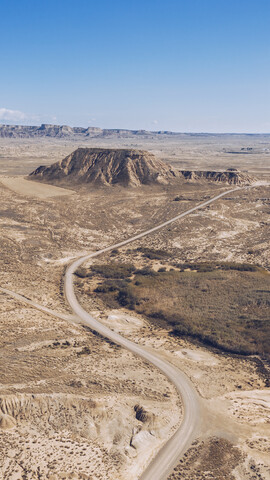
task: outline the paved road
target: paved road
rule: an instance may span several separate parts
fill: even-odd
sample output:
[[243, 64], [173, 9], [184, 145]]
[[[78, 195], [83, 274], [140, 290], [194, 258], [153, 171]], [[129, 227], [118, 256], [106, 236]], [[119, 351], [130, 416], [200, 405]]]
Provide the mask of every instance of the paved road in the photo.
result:
[[190, 445], [195, 438], [200, 420], [200, 410], [198, 394], [186, 375], [177, 368], [162, 359], [156, 354], [151, 353], [145, 348], [133, 342], [114, 332], [94, 318], [82, 308], [77, 299], [74, 290], [73, 279], [73, 275], [77, 268], [87, 260], [94, 258], [113, 249], [119, 248], [125, 245], [157, 231], [182, 218], [208, 205], [222, 197], [240, 189], [238, 188], [233, 188], [222, 193], [194, 207], [159, 225], [133, 237], [106, 248], [80, 258], [73, 262], [67, 269], [65, 275], [65, 292], [66, 298], [73, 311], [81, 320], [81, 322], [98, 332], [105, 337], [126, 348], [135, 354], [143, 358], [161, 370], [175, 386], [181, 397], [184, 409], [184, 415], [183, 420], [179, 428], [171, 438], [162, 448], [150, 463], [148, 467], [139, 479], [142, 480], [165, 480], [180, 458]]

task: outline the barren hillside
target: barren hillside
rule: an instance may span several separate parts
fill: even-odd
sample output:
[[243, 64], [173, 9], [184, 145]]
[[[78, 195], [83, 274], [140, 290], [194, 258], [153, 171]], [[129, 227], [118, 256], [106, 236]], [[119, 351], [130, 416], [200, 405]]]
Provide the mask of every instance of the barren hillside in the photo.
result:
[[152, 154], [146, 151], [127, 149], [78, 148], [77, 150], [66, 157], [62, 160], [48, 167], [42, 166], [30, 174], [31, 178], [50, 183], [63, 183], [74, 184], [91, 183], [97, 185], [108, 185], [119, 184], [123, 186], [138, 186], [146, 184], [166, 184], [173, 179], [177, 174], [172, 168], [157, 158]]
[[197, 171], [181, 170], [180, 172], [183, 177], [188, 180], [198, 181], [199, 180], [208, 180], [216, 182], [220, 182], [237, 185], [249, 184], [256, 179], [246, 172], [242, 172], [234, 168], [230, 168], [225, 171]]

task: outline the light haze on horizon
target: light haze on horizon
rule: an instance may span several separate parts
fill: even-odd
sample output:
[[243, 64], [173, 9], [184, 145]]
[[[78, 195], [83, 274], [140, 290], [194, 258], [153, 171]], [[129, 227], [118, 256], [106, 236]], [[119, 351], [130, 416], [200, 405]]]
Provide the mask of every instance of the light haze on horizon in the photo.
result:
[[33, 0], [2, 0], [0, 4], [1, 71], [0, 80], [0, 123], [35, 125], [42, 123], [66, 124], [73, 126], [177, 131], [182, 132], [225, 132], [270, 133], [270, 0], [166, 0], [136, 0], [103, 0], [96, 2], [89, 0], [48, 0], [40, 2]]

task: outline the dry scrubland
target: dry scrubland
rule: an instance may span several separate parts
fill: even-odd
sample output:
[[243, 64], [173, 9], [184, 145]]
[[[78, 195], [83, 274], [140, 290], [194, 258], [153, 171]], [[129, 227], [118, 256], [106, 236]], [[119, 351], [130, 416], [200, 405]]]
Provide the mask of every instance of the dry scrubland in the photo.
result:
[[[212, 315], [212, 324], [220, 328], [220, 317], [226, 314], [226, 328], [222, 329], [221, 340], [228, 343], [230, 329], [234, 342], [236, 326], [246, 349], [247, 343], [241, 329], [248, 323], [257, 343], [252, 343], [252, 349], [264, 344], [255, 323], [264, 321], [269, 304], [265, 296], [269, 288], [269, 277], [264, 271], [246, 272], [216, 268], [211, 271], [183, 271], [182, 264], [210, 262], [212, 266], [221, 262], [257, 264], [269, 271], [269, 225], [270, 201], [269, 188], [261, 186], [248, 191], [239, 191], [128, 248], [99, 259], [98, 264], [115, 262], [135, 265], [136, 269], [151, 269], [159, 274], [153, 275], [132, 274], [124, 289], [132, 288], [139, 302], [132, 311], [118, 304], [116, 291], [108, 293], [114, 309], [109, 308], [103, 292], [87, 295], [104, 284], [104, 278], [96, 272], [94, 277], [77, 277], [77, 290], [81, 303], [100, 320], [130, 338], [158, 351], [165, 358], [187, 373], [200, 393], [202, 406], [201, 436], [187, 453], [169, 480], [184, 479], [249, 480], [270, 478], [268, 457], [269, 441], [269, 399], [267, 359], [256, 355], [237, 355], [204, 346], [186, 335], [170, 335], [176, 325], [169, 325], [164, 318], [150, 318], [148, 308], [164, 309], [163, 295], [169, 304], [166, 312], [172, 311], [174, 293], [186, 322], [192, 318], [196, 328], [209, 327], [205, 317]], [[172, 387], [163, 376], [140, 360], [75, 323], [57, 319], [36, 311], [1, 293], [1, 375], [0, 394], [1, 420], [0, 474], [5, 480], [60, 479], [136, 479], [155, 450], [167, 439], [181, 419], [181, 405]], [[1, 263], [1, 286], [22, 294], [51, 309], [69, 314], [62, 292], [62, 275], [69, 260], [79, 254], [101, 248], [155, 225], [216, 194], [222, 187], [216, 184], [183, 182], [179, 187], [146, 188], [137, 190], [116, 188], [76, 192], [72, 196], [39, 198], [35, 192], [30, 196], [13, 192], [0, 181]], [[39, 144], [1, 140], [1, 154], [3, 163], [13, 148], [14, 161], [10, 160], [7, 169], [11, 172], [20, 164], [21, 173], [27, 173], [39, 165], [41, 156], [49, 163], [70, 152], [75, 148], [68, 143], [43, 142]], [[203, 142], [198, 156], [199, 143], [197, 138], [195, 143], [181, 146], [182, 167], [190, 155], [192, 166], [224, 161], [224, 156], [229, 159], [227, 166], [250, 161], [251, 157], [221, 153], [217, 156], [217, 145], [208, 146], [209, 157], [205, 158], [206, 146]], [[241, 299], [234, 310], [228, 301], [225, 312], [221, 312], [220, 288], [215, 287], [218, 281], [226, 300], [233, 294]], [[269, 168], [262, 154], [257, 164], [259, 173]], [[167, 252], [159, 258], [149, 258], [149, 250]], [[172, 145], [165, 145], [166, 155], [159, 144], [153, 146], [165, 157]], [[198, 311], [198, 298], [201, 303], [205, 316]], [[237, 314], [238, 307], [244, 310], [242, 319]], [[155, 305], [158, 288], [160, 305]], [[210, 312], [206, 299], [212, 302]], [[89, 272], [91, 264], [83, 266]]]
[[[120, 305], [128, 308], [146, 316], [153, 322], [168, 327], [172, 335], [185, 336], [199, 340], [204, 343], [232, 353], [270, 355], [270, 347], [269, 343], [270, 333], [270, 275], [268, 271], [250, 264], [223, 263], [219, 265], [209, 263], [181, 264], [164, 262], [163, 256], [163, 262], [156, 272], [151, 266], [137, 269], [133, 263], [122, 264], [115, 262], [94, 265], [90, 270], [85, 272], [80, 269], [78, 276], [90, 276], [89, 289], [89, 295], [97, 294], [106, 302], [109, 307], [116, 308]], [[103, 281], [91, 290], [91, 281], [93, 275], [95, 284], [98, 279], [95, 275], [100, 275]], [[149, 249], [150, 255], [158, 257], [166, 251], [157, 251]], [[131, 251], [129, 255], [131, 260], [139, 256], [137, 251]]]
[[[1, 293], [1, 402], [2, 407], [1, 464], [1, 473], [6, 479], [25, 478], [47, 478], [51, 475], [84, 479], [92, 475], [98, 478], [136, 478], [152, 454], [173, 432], [181, 419], [181, 407], [172, 387], [161, 374], [123, 350], [107, 342], [81, 327], [39, 313]], [[110, 214], [106, 215], [107, 205], [111, 203], [110, 195], [79, 196], [42, 199], [17, 195], [1, 185], [1, 242], [1, 286], [20, 293], [54, 310], [69, 313], [62, 294], [62, 276], [65, 266], [70, 259], [84, 251], [107, 245], [116, 238], [116, 225], [109, 236], [109, 225], [113, 223], [116, 211], [126, 203], [123, 193], [116, 197], [116, 206]], [[146, 411], [146, 416], [139, 416], [135, 410], [137, 404]], [[103, 204], [103, 214], [96, 211], [96, 203]], [[100, 214], [103, 218], [104, 231], [100, 229]], [[120, 217], [116, 220], [118, 227], [122, 221]], [[130, 222], [130, 232], [134, 228]]]
[[181, 411], [172, 388], [160, 374], [122, 350], [80, 327], [69, 325], [23, 307], [10, 300], [6, 300], [2, 307], [5, 313], [5, 325], [2, 325], [1, 337], [4, 341], [1, 346], [0, 441], [0, 472], [4, 479], [91, 478], [99, 479], [110, 478], [126, 478], [131, 470], [130, 478], [136, 478], [148, 457], [174, 429], [174, 424], [179, 422]]

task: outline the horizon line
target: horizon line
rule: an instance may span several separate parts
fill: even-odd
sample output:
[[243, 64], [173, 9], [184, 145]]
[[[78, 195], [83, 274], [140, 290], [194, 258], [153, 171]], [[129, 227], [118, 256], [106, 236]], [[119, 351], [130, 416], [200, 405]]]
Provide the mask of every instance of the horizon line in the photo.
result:
[[43, 126], [60, 127], [60, 128], [65, 127], [72, 128], [70, 129], [78, 128], [86, 130], [90, 128], [91, 129], [99, 129], [103, 131], [106, 130], [113, 131], [142, 132], [157, 134], [161, 134], [190, 135], [194, 134], [195, 135], [270, 135], [270, 132], [232, 132], [228, 131], [224, 132], [194, 131], [185, 131], [163, 130], [149, 130], [137, 128], [138, 129], [122, 128], [117, 127], [115, 128], [104, 128], [96, 126], [71, 126], [67, 124], [58, 124], [46, 123], [42, 122], [40, 125], [18, 124], [0, 123], [0, 127], [35, 127], [39, 128]]

